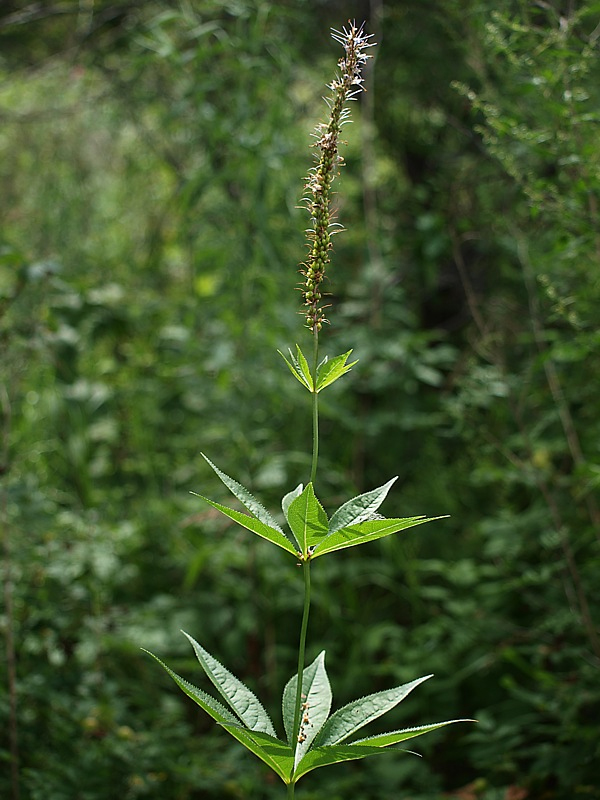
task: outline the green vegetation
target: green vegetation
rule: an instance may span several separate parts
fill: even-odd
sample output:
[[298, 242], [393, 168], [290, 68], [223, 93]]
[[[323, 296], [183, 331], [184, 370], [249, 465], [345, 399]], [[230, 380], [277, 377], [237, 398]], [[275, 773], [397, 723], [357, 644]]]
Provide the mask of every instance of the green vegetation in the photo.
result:
[[[260, 698], [270, 716], [279, 719], [280, 691], [296, 667], [303, 571], [289, 568], [289, 555], [233, 525], [190, 491], [227, 504], [229, 492], [200, 454], [205, 452], [271, 508], [311, 472], [311, 405], [275, 352], [298, 340], [297, 263], [302, 259], [305, 219], [299, 206], [309, 133], [321, 109], [322, 83], [336, 54], [327, 29], [365, 15], [359, 4], [252, 1], [32, 3], [8, 1], [0, 11], [0, 534], [4, 551], [0, 655], [0, 797], [29, 800], [277, 798], [282, 785], [193, 705], [139, 647], [159, 653], [178, 674], [195, 681], [199, 665], [179, 629], [189, 630]], [[324, 642], [338, 706], [434, 672], [395, 712], [403, 728], [431, 719], [478, 718], [477, 727], [451, 726], [419, 741], [423, 759], [395, 756], [317, 770], [296, 793], [305, 800], [484, 798], [598, 798], [599, 629], [600, 464], [598, 204], [599, 6], [596, 2], [534, 3], [521, 0], [374, 1], [368, 27], [380, 44], [347, 137], [340, 218], [349, 231], [335, 240], [335, 259], [329, 274], [328, 352], [351, 353], [360, 364], [324, 393], [320, 405], [319, 496], [328, 509], [399, 474], [386, 506], [390, 516], [451, 514], [450, 518], [315, 562], [307, 663], [314, 663]]]

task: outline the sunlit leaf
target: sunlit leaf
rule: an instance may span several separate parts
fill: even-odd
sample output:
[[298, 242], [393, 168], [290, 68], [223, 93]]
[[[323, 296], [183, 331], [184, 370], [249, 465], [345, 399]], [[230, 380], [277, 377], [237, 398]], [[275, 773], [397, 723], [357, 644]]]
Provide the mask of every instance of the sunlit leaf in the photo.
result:
[[296, 379], [306, 388], [312, 393], [314, 389], [313, 378], [307, 361], [299, 346], [296, 344], [297, 356], [292, 353], [291, 348], [289, 351], [290, 360], [280, 351], [278, 351], [286, 363], [288, 367]]
[[254, 693], [219, 662], [188, 634], [183, 632], [186, 637], [192, 645], [199, 662], [209, 678], [232, 709], [248, 729], [264, 732], [276, 738], [276, 732], [266, 711]]
[[[303, 484], [299, 484], [295, 489], [285, 495], [282, 499], [282, 509], [285, 517], [289, 525], [288, 514], [289, 508], [293, 500], [294, 500], [301, 495], [304, 488]], [[300, 550], [300, 544], [296, 541], [297, 545]]]
[[364, 697], [354, 701], [332, 714], [321, 729], [315, 741], [315, 746], [330, 745], [337, 745], [361, 728], [389, 711], [399, 704], [413, 689], [432, 676], [428, 675], [392, 689], [381, 691]]
[[306, 382], [311, 387], [311, 391], [313, 391], [314, 387], [312, 374], [307, 360], [302, 351], [300, 347], [296, 343], [297, 359], [296, 363], [297, 363]]
[[[323, 747], [317, 747], [309, 751], [298, 765], [295, 770], [293, 777], [294, 783], [309, 772], [317, 768], [347, 761], [361, 759], [373, 755], [380, 755], [389, 751], [385, 748], [374, 746], [370, 747], [365, 745], [342, 744]], [[398, 748], [389, 748], [401, 752], [411, 752]]]
[[183, 691], [187, 695], [237, 740], [278, 774], [284, 782], [288, 783], [293, 767], [293, 754], [290, 747], [267, 733], [259, 731], [252, 731], [243, 726], [239, 719], [219, 702], [177, 674], [156, 656], [146, 650], [166, 671]]
[[371, 542], [384, 537], [415, 526], [446, 517], [444, 516], [430, 518], [420, 517], [369, 520], [356, 525], [345, 528], [327, 536], [314, 550], [312, 555], [313, 559], [324, 554]]
[[339, 530], [348, 526], [357, 524], [366, 520], [376, 512], [385, 499], [391, 487], [398, 478], [394, 477], [384, 485], [378, 488], [362, 494], [343, 504], [332, 516], [329, 523], [329, 532], [334, 533]]
[[329, 715], [332, 699], [332, 693], [325, 667], [325, 653], [323, 650], [311, 664], [303, 670], [302, 683], [302, 711], [298, 730], [293, 730], [297, 681], [297, 675], [294, 675], [286, 685], [283, 695], [282, 705], [284, 724], [287, 736], [291, 746], [296, 742], [296, 750], [295, 765], [297, 765], [309, 748]]
[[312, 483], [309, 483], [299, 496], [289, 504], [287, 516], [289, 525], [299, 543], [301, 552], [306, 556], [312, 548], [318, 544], [328, 532], [328, 519], [326, 513], [314, 493]]
[[316, 379], [316, 391], [319, 392], [326, 387], [330, 385], [350, 370], [358, 361], [355, 361], [349, 364], [345, 364], [352, 351], [350, 349], [348, 352], [330, 359], [328, 358], [324, 359], [318, 367]]
[[206, 455], [202, 454], [203, 457], [215, 472], [221, 480], [249, 511], [259, 520], [264, 524], [282, 533], [283, 531], [271, 515], [253, 495], [244, 487], [238, 482], [221, 471]]
[[275, 529], [267, 525], [255, 518], [234, 509], [229, 508], [200, 495], [196, 495], [213, 507], [235, 522], [248, 530], [269, 541], [296, 556], [297, 552], [293, 545], [280, 529]]
[[386, 752], [386, 748], [391, 748], [395, 751], [409, 752], [393, 746], [397, 744], [457, 722], [470, 722], [474, 720], [458, 719], [434, 724], [405, 729], [363, 739], [347, 744], [334, 745], [315, 747], [306, 754], [295, 770], [294, 777], [296, 781], [310, 771], [320, 767], [349, 760], [354, 760]]
[[426, 734], [452, 724], [466, 722], [476, 722], [476, 720], [470, 719], [454, 719], [436, 723], [413, 727], [372, 736], [355, 741], [351, 745], [361, 745], [383, 747], [388, 747], [397, 743]]
[[173, 679], [179, 687], [218, 723], [232, 723], [238, 725], [240, 724], [239, 719], [235, 716], [219, 702], [203, 691], [196, 687], [173, 671], [160, 659], [148, 650], [144, 650], [160, 664]]

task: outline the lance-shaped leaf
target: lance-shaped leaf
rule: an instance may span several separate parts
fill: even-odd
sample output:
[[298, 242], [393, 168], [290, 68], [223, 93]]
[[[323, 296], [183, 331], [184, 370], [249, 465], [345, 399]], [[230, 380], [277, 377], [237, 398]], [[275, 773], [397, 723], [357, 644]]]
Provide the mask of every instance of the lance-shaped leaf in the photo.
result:
[[278, 739], [258, 731], [248, 731], [233, 723], [221, 723], [224, 728], [238, 739], [236, 729], [245, 736], [247, 740], [253, 743], [256, 749], [251, 748], [245, 741], [242, 742], [277, 773], [285, 783], [289, 783], [293, 772], [294, 756], [292, 749], [289, 745]]
[[272, 737], [265, 733], [255, 732], [247, 730], [233, 714], [212, 697], [190, 683], [173, 671], [156, 656], [148, 651], [144, 651], [149, 653], [166, 671], [180, 688], [218, 723], [224, 727], [231, 735], [272, 769], [287, 783], [292, 769], [293, 761], [293, 754], [288, 746], [280, 742], [281, 748], [287, 748], [288, 752], [287, 761], [275, 758], [273, 752], [265, 747], [262, 743], [262, 736], [270, 741]]
[[436, 520], [446, 518], [443, 516], [431, 518], [418, 517], [387, 519], [374, 519], [339, 530], [327, 536], [313, 551], [312, 558], [331, 552], [367, 543], [415, 526]]
[[405, 699], [412, 690], [433, 675], [428, 675], [392, 689], [381, 691], [364, 697], [354, 701], [335, 712], [324, 724], [314, 742], [314, 746], [333, 745], [339, 744], [361, 728], [378, 718], [392, 709]]
[[307, 360], [298, 345], [296, 345], [297, 356], [295, 356], [290, 348], [289, 351], [290, 360], [280, 351], [278, 351], [294, 376], [300, 383], [312, 393], [314, 390], [313, 378]]
[[[374, 755], [380, 755], [389, 751], [385, 748], [377, 747], [370, 747], [363, 745], [344, 744], [321, 747], [317, 747], [309, 751], [297, 767], [292, 778], [294, 783], [309, 772], [317, 768], [347, 761], [360, 759]], [[393, 747], [389, 750], [400, 752], [412, 752], [399, 748]]]
[[351, 744], [355, 746], [363, 744], [367, 746], [387, 747], [409, 739], [417, 737], [452, 724], [466, 722], [476, 722], [476, 720], [470, 719], [454, 719], [441, 722], [413, 727], [372, 736], [357, 740]]
[[359, 740], [348, 744], [344, 744], [315, 747], [306, 754], [294, 772], [293, 780], [296, 781], [310, 771], [320, 767], [349, 760], [354, 760], [385, 752], [390, 746], [394, 750], [402, 750], [393, 746], [401, 742], [430, 732], [451, 724], [459, 722], [471, 722], [475, 720], [457, 719], [387, 733]]
[[326, 387], [330, 385], [343, 375], [349, 371], [358, 361], [355, 361], [349, 364], [346, 364], [348, 358], [352, 352], [350, 349], [347, 353], [335, 357], [331, 359], [325, 358], [317, 368], [316, 385], [316, 391], [319, 392]]
[[222, 665], [189, 635], [183, 632], [192, 645], [198, 660], [209, 678], [229, 705], [246, 727], [251, 730], [262, 731], [276, 738], [276, 733], [267, 712], [252, 691]]
[[218, 701], [177, 674], [155, 655], [149, 651], [141, 648], [147, 653], [153, 657], [166, 671], [180, 688], [217, 722], [221, 724], [228, 723], [239, 725], [239, 720], [226, 708]]
[[394, 477], [384, 485], [378, 488], [362, 494], [343, 504], [332, 516], [329, 523], [329, 532], [334, 533], [343, 528], [360, 523], [370, 518], [377, 510], [384, 500], [397, 477]]
[[302, 710], [298, 730], [293, 730], [298, 675], [293, 676], [287, 684], [284, 690], [282, 704], [284, 724], [290, 745], [295, 748], [295, 768], [305, 755], [329, 715], [332, 699], [332, 693], [325, 667], [325, 653], [323, 650], [311, 665], [304, 669], [302, 677]]
[[309, 483], [298, 497], [292, 500], [287, 510], [287, 518], [291, 529], [300, 547], [302, 554], [306, 557], [311, 549], [318, 545], [328, 533], [328, 519], [326, 513], [314, 493], [312, 483]]
[[225, 485], [240, 501], [250, 513], [265, 525], [278, 531], [284, 533], [281, 528], [271, 515], [251, 493], [237, 481], [227, 475], [223, 472], [202, 453], [203, 457], [210, 466]]
[[197, 496], [241, 526], [245, 528], [296, 556], [297, 556], [297, 550], [281, 530], [270, 527], [254, 517], [248, 515], [215, 502], [201, 495], [194, 493]]

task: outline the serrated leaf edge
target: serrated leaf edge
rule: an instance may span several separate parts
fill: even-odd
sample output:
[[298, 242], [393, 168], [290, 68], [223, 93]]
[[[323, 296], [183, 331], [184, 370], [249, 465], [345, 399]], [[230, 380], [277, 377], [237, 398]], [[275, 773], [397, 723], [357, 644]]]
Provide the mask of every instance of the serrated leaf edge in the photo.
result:
[[[337, 710], [328, 718], [315, 738], [314, 747], [339, 745], [361, 728], [369, 724], [392, 710], [404, 700], [414, 689], [434, 675], [430, 674], [392, 688], [368, 694], [354, 700]], [[405, 693], [398, 700], [389, 700], [387, 708], [369, 715], [361, 720], [357, 720], [357, 724], [350, 730], [334, 741], [323, 741], [327, 728], [337, 717], [341, 718], [342, 714], [352, 709], [352, 707], [368, 701], [373, 701], [379, 697], [406, 689]]]
[[[241, 728], [247, 729], [238, 717], [217, 700], [185, 679], [165, 664], [160, 658], [150, 651], [144, 648], [140, 649], [148, 654], [162, 666], [165, 670], [180, 687], [191, 699], [195, 700], [195, 694], [210, 708], [230, 723]], [[222, 722], [215, 717], [212, 717], [216, 722]]]
[[[352, 530], [358, 526], [350, 526], [342, 528], [330, 534], [326, 537], [317, 546], [312, 556], [313, 559], [319, 556], [325, 555], [329, 553], [359, 545], [369, 543], [385, 537], [408, 529], [416, 526], [448, 517], [447, 515], [432, 517], [422, 517], [392, 518], [384, 520], [391, 523], [403, 522], [408, 524], [403, 524], [392, 530], [385, 530], [384, 532], [368, 533]], [[327, 546], [327, 541], [333, 537], [346, 531], [350, 533], [349, 537], [346, 541], [341, 542], [334, 546]], [[368, 519], [363, 522], [369, 522]], [[390, 527], [394, 528], [394, 524]]]
[[[294, 376], [309, 392], [313, 393], [313, 384], [312, 377], [309, 372], [305, 375], [300, 363], [289, 347], [288, 351], [290, 355], [290, 360], [279, 350], [277, 351], [281, 356]], [[296, 345], [297, 349], [304, 359], [306, 361], [298, 345]]]
[[[193, 648], [199, 662], [207, 676], [247, 729], [266, 733], [276, 738], [276, 732], [272, 722], [267, 712], [258, 698], [250, 689], [192, 637], [182, 630], [183, 635], [187, 638]], [[241, 709], [237, 706], [235, 698], [228, 693], [223, 683], [215, 673], [216, 668], [221, 670], [237, 690], [242, 692], [246, 705], [246, 709]], [[254, 725], [250, 725], [244, 717], [252, 707], [257, 720]], [[212, 667], [209, 662], [213, 662], [217, 666]]]
[[409, 734], [396, 742], [388, 744], [374, 745], [369, 745], [384, 748], [389, 747], [400, 741], [404, 741], [409, 738], [414, 738], [419, 735], [429, 733], [451, 724], [466, 722], [478, 722], [473, 719], [461, 718], [406, 728], [373, 735], [350, 742], [349, 745], [357, 745], [366, 744], [375, 740], [390, 736]]
[[[309, 550], [318, 545], [309, 544], [308, 535], [308, 511], [309, 505], [313, 500], [316, 505], [317, 515], [320, 511], [325, 520], [325, 526], [328, 526], [328, 516], [323, 506], [315, 494], [313, 484], [309, 482], [300, 494], [292, 500], [288, 508], [288, 523], [296, 541], [298, 541], [301, 554], [306, 558], [309, 554]], [[290, 512], [293, 506], [298, 505], [299, 508], [303, 499], [304, 505], [299, 516], [304, 523], [302, 530], [294, 530], [290, 521]], [[322, 539], [326, 538], [328, 527], [323, 527], [323, 532]]]
[[[360, 523], [368, 520], [369, 516], [375, 513], [385, 500], [391, 487], [397, 479], [397, 475], [381, 486], [367, 492], [362, 493], [343, 503], [334, 513], [331, 517], [329, 523], [329, 534], [333, 534], [343, 529]], [[355, 503], [363, 498], [368, 498], [370, 496], [374, 497], [350, 522], [339, 524], [339, 518], [342, 514], [342, 512], [350, 510]]]
[[[200, 498], [219, 511], [235, 523], [292, 554], [297, 557], [297, 551], [293, 544], [281, 529], [275, 529], [255, 517], [244, 513], [235, 509], [232, 509], [194, 492], [190, 493]], [[273, 535], [269, 535], [266, 531], [271, 531]]]
[[274, 529], [283, 534], [283, 530], [273, 518], [269, 511], [239, 482], [229, 476], [221, 470], [202, 452], [202, 456], [224, 484], [230, 491], [254, 517], [269, 527]]
[[[343, 354], [331, 358], [325, 357], [321, 363], [317, 366], [316, 385], [316, 391], [317, 393], [333, 383], [349, 371], [359, 361], [357, 360], [348, 364], [345, 363], [352, 352], [352, 349]], [[323, 376], [323, 368], [329, 364], [329, 370], [325, 376]]]

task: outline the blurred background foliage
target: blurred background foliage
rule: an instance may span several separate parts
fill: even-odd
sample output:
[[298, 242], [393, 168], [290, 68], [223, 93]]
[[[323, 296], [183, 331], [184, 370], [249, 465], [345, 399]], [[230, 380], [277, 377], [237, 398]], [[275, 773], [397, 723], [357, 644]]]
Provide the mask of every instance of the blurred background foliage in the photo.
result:
[[17, 800], [280, 798], [282, 788], [198, 711], [138, 649], [149, 646], [193, 681], [199, 674], [179, 629], [184, 627], [257, 691], [278, 720], [280, 689], [293, 670], [301, 599], [300, 576], [285, 556], [224, 523], [188, 492], [226, 495], [200, 457], [201, 449], [273, 507], [309, 470], [310, 422], [307, 402], [276, 353], [304, 337], [295, 289], [306, 221], [297, 207], [310, 160], [309, 133], [323, 111], [321, 96], [339, 54], [328, 33], [349, 17], [363, 18], [379, 43], [344, 153], [348, 165], [338, 184], [341, 223], [330, 279], [332, 324], [322, 341], [330, 355], [352, 348], [360, 364], [323, 399], [320, 495], [329, 507], [399, 474], [387, 515], [452, 514], [443, 522], [317, 563], [311, 657], [326, 646], [336, 703], [434, 671], [435, 675], [397, 713], [397, 726], [460, 716], [478, 717], [478, 726], [441, 732], [422, 744], [423, 759], [400, 755], [332, 768], [307, 779], [301, 797], [493, 800], [599, 798], [600, 563], [599, 232], [600, 2], [507, 0], [278, 0], [135, 2], [108, 0], [5, 1], [0, 12], [0, 519], [3, 548], [2, 679], [0, 686], [0, 796]]

